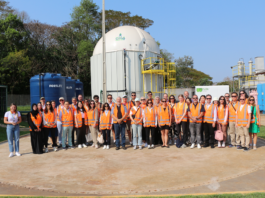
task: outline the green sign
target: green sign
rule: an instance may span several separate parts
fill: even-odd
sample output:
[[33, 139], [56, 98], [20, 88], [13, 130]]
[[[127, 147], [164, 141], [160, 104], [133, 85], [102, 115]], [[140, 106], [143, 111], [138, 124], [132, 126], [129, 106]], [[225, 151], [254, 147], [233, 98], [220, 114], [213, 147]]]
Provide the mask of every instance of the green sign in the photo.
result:
[[197, 88], [196, 91], [199, 92], [204, 92], [209, 90], [209, 88]]
[[202, 88], [197, 88], [197, 92], [202, 92]]
[[125, 40], [125, 37], [122, 37], [122, 36], [121, 32], [117, 38], [116, 36], [116, 41], [120, 41]]

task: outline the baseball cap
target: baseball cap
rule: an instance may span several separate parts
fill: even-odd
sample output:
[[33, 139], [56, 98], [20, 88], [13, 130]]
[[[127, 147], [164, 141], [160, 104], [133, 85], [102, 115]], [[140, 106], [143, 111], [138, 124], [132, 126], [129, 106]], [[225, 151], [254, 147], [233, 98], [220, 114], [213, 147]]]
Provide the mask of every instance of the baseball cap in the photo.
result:
[[60, 97], [59, 100], [64, 100], [64, 97]]
[[122, 99], [123, 98], [127, 98], [127, 95], [123, 95]]
[[136, 97], [135, 102], [140, 102], [140, 100], [141, 99], [137, 98]]
[[45, 97], [41, 97], [40, 100], [45, 99]]

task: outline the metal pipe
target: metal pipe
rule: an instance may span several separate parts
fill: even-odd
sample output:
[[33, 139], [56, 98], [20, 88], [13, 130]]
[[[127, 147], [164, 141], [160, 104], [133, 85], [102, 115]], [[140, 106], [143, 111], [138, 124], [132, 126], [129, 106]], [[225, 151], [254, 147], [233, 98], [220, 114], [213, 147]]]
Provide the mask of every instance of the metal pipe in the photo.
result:
[[105, 102], [107, 101], [106, 97], [107, 97], [106, 78], [106, 51], [105, 34], [105, 0], [102, 0], [102, 31], [103, 49], [102, 47], [103, 51], [103, 101]]

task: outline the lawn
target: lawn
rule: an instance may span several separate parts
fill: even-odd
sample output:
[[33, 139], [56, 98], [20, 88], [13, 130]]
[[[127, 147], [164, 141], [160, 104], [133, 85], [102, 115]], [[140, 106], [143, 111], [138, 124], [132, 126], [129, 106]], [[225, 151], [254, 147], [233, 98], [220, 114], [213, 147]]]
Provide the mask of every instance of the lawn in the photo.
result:
[[[7, 140], [6, 129], [7, 128], [0, 127], [0, 142]], [[29, 131], [20, 131], [20, 135], [24, 135], [29, 133]]]
[[26, 105], [24, 106], [17, 106], [17, 110], [20, 111], [31, 111], [31, 106], [30, 105]]
[[260, 133], [258, 133], [258, 137], [263, 138], [265, 139], [265, 126], [261, 126], [260, 129]]

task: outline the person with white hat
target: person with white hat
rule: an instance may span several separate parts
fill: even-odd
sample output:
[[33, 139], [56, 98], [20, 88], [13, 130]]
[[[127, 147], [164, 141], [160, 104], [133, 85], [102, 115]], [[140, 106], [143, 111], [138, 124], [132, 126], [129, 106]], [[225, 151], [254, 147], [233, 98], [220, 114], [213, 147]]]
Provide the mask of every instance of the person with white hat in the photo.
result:
[[218, 101], [219, 101], [217, 97], [213, 97], [213, 101], [212, 99], [214, 105], [218, 105]]
[[57, 106], [57, 121], [58, 137], [58, 141], [59, 143], [58, 148], [62, 147], [62, 123], [59, 118], [59, 115], [61, 111], [64, 107], [64, 101], [65, 103], [64, 97], [60, 97], [59, 99], [60, 105]]

